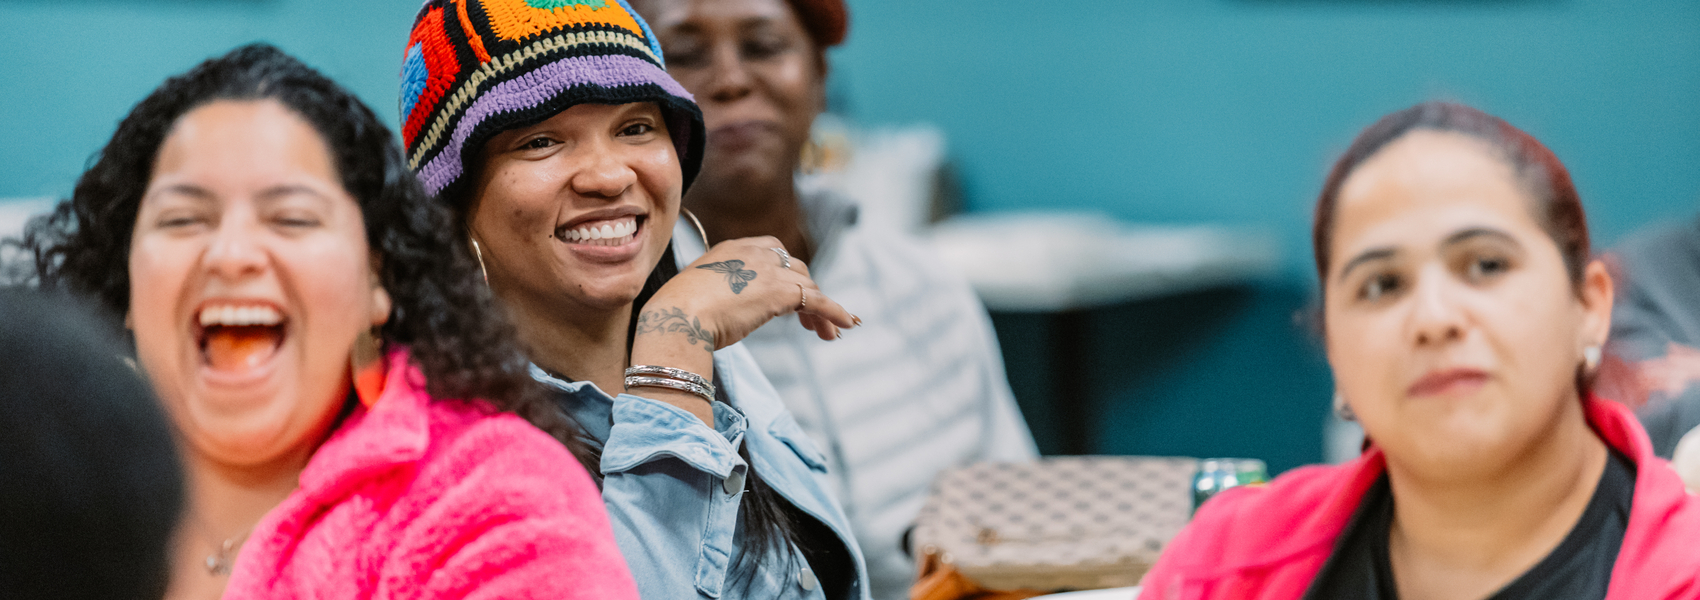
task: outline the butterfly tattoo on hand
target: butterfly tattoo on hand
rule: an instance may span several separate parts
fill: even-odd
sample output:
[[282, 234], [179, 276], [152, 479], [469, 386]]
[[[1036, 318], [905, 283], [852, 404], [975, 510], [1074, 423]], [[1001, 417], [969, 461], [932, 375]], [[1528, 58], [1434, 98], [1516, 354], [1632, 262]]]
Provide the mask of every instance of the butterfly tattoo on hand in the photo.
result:
[[735, 259], [696, 266], [696, 268], [709, 270], [725, 274], [731, 290], [734, 294], [740, 294], [750, 281], [754, 280], [757, 276], [756, 271], [744, 269], [744, 261]]

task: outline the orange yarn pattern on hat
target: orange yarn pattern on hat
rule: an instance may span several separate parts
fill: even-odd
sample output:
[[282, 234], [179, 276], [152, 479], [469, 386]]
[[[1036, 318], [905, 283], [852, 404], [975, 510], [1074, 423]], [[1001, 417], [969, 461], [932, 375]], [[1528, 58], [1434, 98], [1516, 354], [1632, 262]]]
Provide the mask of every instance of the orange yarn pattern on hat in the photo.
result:
[[491, 58], [484, 46], [468, 14], [466, 0], [455, 3], [457, 7], [457, 12], [462, 29], [466, 36], [470, 47], [478, 58], [481, 64], [490, 62]]
[[626, 29], [634, 35], [645, 37], [642, 29], [636, 21], [616, 4], [611, 5], [608, 0], [479, 0], [495, 33], [502, 40], [517, 41], [546, 32], [588, 24], [611, 25]]

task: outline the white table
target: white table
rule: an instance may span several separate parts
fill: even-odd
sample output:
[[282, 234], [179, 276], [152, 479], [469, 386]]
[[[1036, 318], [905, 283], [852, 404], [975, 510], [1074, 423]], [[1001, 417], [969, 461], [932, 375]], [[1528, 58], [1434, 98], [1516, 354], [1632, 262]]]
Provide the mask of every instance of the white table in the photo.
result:
[[1087, 311], [1134, 301], [1253, 281], [1274, 272], [1279, 264], [1274, 236], [1263, 229], [1216, 226], [1170, 226], [1128, 225], [1098, 213], [990, 213], [960, 216], [939, 224], [926, 234], [944, 262], [957, 268], [967, 279], [990, 311], [1046, 314], [1052, 346], [1047, 353], [1055, 391], [1062, 454], [1094, 453], [1086, 411], [1089, 399], [1086, 346], [1090, 332]]
[[29, 218], [51, 211], [57, 202], [55, 198], [44, 197], [40, 198], [0, 198], [0, 239], [20, 236]]
[[1090, 213], [991, 213], [957, 217], [937, 225], [927, 234], [943, 261], [962, 272], [991, 311], [1054, 312], [1102, 307], [1131, 301], [1247, 281], [1273, 272], [1277, 267], [1277, 246], [1272, 235], [1263, 229], [1214, 226], [1159, 226], [1122, 224], [1105, 215]]

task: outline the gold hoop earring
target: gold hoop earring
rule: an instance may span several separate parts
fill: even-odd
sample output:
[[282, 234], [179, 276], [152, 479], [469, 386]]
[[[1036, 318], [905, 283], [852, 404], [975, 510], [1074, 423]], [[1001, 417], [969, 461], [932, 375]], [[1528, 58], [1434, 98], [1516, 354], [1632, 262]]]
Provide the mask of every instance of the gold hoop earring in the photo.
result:
[[711, 246], [705, 230], [699, 219], [690, 211], [681, 207], [680, 212], [685, 217], [691, 222], [701, 239], [705, 252]]
[[476, 240], [469, 237], [469, 241], [481, 274], [483, 280], [488, 286], [488, 274], [482, 256], [480, 246]]
[[811, 135], [800, 152], [799, 165], [799, 170], [805, 174], [813, 174], [825, 169], [827, 150]]

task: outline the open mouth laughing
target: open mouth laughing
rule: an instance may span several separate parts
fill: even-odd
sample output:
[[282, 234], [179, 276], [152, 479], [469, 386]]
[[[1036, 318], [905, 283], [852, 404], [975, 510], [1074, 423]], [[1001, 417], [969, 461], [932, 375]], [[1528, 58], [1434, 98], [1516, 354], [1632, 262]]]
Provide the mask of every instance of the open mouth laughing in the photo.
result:
[[281, 310], [271, 304], [251, 302], [208, 302], [197, 311], [194, 330], [201, 353], [202, 364], [216, 371], [235, 374], [253, 370], [266, 363], [282, 345], [287, 334], [287, 320]]

